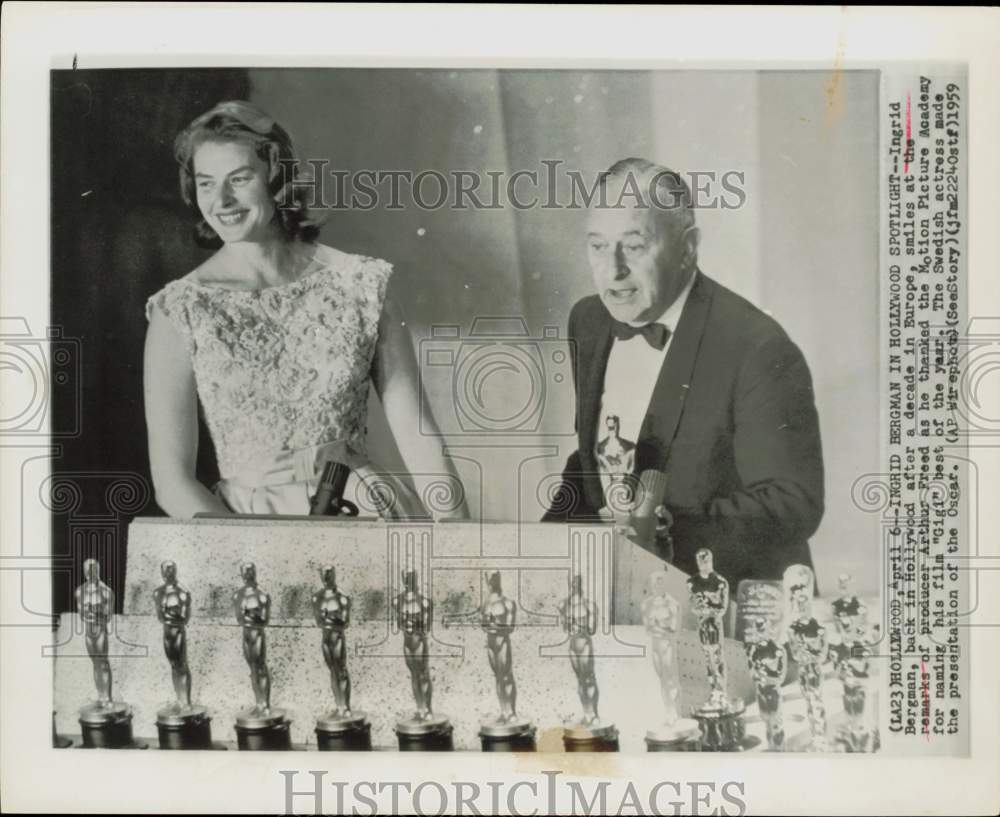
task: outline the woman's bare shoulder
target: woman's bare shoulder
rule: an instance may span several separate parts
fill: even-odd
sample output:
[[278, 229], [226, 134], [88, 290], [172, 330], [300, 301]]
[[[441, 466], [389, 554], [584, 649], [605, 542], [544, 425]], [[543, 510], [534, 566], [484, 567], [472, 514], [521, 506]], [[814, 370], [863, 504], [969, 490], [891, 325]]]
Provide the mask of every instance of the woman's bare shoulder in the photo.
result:
[[381, 258], [362, 253], [353, 253], [341, 250], [329, 245], [317, 243], [314, 246], [314, 256], [316, 260], [333, 269], [373, 265], [378, 268], [386, 267], [391, 269], [391, 263]]
[[225, 287], [238, 279], [235, 272], [227, 262], [220, 254], [216, 253], [211, 256], [177, 281], [198, 286], [215, 287]]

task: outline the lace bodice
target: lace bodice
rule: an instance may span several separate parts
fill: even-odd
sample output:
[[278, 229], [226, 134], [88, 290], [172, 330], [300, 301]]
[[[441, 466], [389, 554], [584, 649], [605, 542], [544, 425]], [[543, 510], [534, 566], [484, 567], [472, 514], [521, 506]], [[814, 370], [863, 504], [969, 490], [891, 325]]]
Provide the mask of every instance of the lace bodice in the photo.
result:
[[225, 478], [236, 478], [254, 463], [282, 451], [300, 449], [336, 440], [344, 440], [360, 454], [364, 454], [369, 378], [377, 340], [379, 320], [392, 267], [385, 261], [345, 253], [317, 244], [314, 262], [296, 282], [254, 291], [236, 291], [202, 285], [184, 278], [171, 282], [146, 302], [147, 320], [155, 303], [187, 341], [200, 400], [217, 453], [220, 474]]

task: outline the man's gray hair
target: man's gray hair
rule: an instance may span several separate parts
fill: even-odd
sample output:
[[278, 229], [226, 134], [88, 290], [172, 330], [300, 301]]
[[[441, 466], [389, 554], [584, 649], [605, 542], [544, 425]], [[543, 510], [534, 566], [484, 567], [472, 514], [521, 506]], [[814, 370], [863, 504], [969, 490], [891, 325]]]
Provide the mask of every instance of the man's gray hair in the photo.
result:
[[[622, 201], [638, 198], [638, 204], [655, 210], [676, 236], [695, 225], [695, 220], [690, 189], [682, 177], [673, 170], [645, 159], [633, 157], [619, 160], [599, 176], [599, 185], [604, 186], [610, 180], [622, 180], [628, 185], [620, 197]], [[611, 207], [618, 202], [609, 202]]]

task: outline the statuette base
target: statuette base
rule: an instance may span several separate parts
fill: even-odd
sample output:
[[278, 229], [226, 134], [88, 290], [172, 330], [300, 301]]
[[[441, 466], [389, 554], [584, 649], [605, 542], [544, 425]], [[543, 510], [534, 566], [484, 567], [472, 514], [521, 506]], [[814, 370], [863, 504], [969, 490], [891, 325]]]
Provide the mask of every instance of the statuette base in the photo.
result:
[[744, 716], [745, 706], [741, 701], [735, 700], [722, 707], [706, 705], [697, 709], [692, 713], [699, 726], [701, 751], [743, 751], [746, 747], [746, 737]]
[[452, 729], [448, 716], [433, 714], [422, 718], [414, 716], [400, 719], [396, 724], [395, 729], [397, 733], [409, 736], [417, 736], [436, 733], [442, 731]]
[[452, 735], [453, 727], [448, 718], [442, 715], [431, 715], [425, 718], [413, 717], [402, 719], [396, 723], [395, 729], [400, 751], [451, 751], [453, 747]]
[[284, 709], [276, 708], [265, 710], [255, 707], [243, 711], [238, 714], [236, 720], [236, 727], [248, 730], [270, 728], [282, 724], [286, 719], [286, 713]]
[[502, 721], [497, 719], [481, 724], [479, 732], [481, 742], [482, 752], [515, 752], [519, 751], [530, 752], [536, 751], [535, 737], [536, 729], [530, 721], [518, 718], [510, 721]]
[[156, 725], [179, 727], [195, 722], [205, 720], [208, 716], [206, 707], [199, 705], [184, 706], [176, 704], [171, 704], [157, 711]]
[[698, 722], [691, 718], [682, 718], [670, 725], [666, 725], [647, 731], [645, 738], [648, 747], [656, 744], [658, 748], [649, 750], [658, 750], [660, 745], [667, 747], [673, 747], [678, 744], [682, 744], [698, 736], [700, 731]]
[[529, 731], [515, 735], [503, 737], [490, 737], [480, 734], [482, 752], [537, 752], [536, 737], [536, 731], [533, 726]]
[[671, 742], [666, 742], [654, 741], [647, 737], [644, 739], [646, 744], [646, 752], [696, 752], [701, 751], [699, 742], [697, 736], [693, 739], [683, 739]]
[[97, 749], [148, 748], [144, 742], [135, 740], [132, 733], [132, 712], [129, 706], [121, 702], [112, 702], [106, 704], [98, 703], [87, 706], [80, 710], [79, 719], [82, 736], [82, 748]]
[[353, 711], [351, 714], [346, 716], [335, 712], [331, 712], [324, 715], [317, 719], [316, 725], [316, 729], [331, 734], [363, 728], [367, 721], [366, 713], [361, 711]]
[[534, 727], [528, 719], [516, 718], [512, 720], [505, 720], [495, 719], [481, 724], [479, 732], [480, 737], [493, 738], [508, 738], [530, 733], [534, 734]]
[[348, 729], [340, 729], [329, 732], [319, 727], [319, 723], [314, 731], [317, 739], [317, 750], [322, 751], [372, 751], [371, 732], [371, 724], [363, 719]]
[[321, 751], [367, 751], [372, 749], [371, 738], [371, 727], [364, 712], [354, 710], [349, 717], [332, 711], [318, 719], [314, 730], [317, 738], [317, 748]]
[[579, 723], [569, 724], [564, 727], [563, 741], [566, 752], [594, 752], [619, 751], [618, 731], [614, 724], [596, 721], [591, 723]]
[[290, 729], [291, 721], [286, 718], [284, 710], [276, 708], [263, 712], [255, 707], [241, 713], [237, 716], [235, 727], [237, 734], [239, 749], [249, 751], [291, 750]]
[[166, 750], [212, 749], [211, 720], [205, 707], [200, 705], [184, 706], [173, 704], [158, 711], [156, 722], [160, 748]]

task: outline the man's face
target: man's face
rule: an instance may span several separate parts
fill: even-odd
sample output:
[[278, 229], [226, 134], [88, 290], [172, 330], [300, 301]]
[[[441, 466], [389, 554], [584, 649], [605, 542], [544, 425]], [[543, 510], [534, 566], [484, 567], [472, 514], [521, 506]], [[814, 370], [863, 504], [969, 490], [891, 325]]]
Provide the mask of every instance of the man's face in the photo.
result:
[[[646, 323], [659, 317], [676, 298], [686, 282], [681, 260], [685, 254], [682, 242], [672, 240], [662, 212], [653, 208], [637, 207], [634, 196], [622, 192], [621, 184], [610, 179], [606, 197], [607, 206], [591, 208], [587, 226], [588, 258], [596, 291], [612, 316], [621, 322]], [[614, 207], [620, 200], [622, 207]]]

